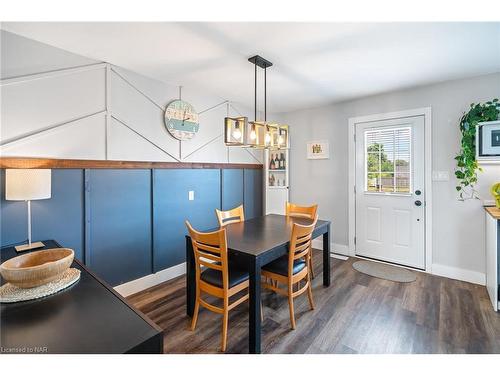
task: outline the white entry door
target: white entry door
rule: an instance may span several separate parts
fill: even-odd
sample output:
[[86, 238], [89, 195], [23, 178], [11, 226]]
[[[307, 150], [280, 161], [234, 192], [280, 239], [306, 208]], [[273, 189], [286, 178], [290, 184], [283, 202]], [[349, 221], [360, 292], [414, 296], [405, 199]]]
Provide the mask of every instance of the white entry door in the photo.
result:
[[355, 124], [356, 158], [356, 180], [355, 184], [356, 216], [355, 253], [358, 255], [421, 269], [425, 269], [425, 227], [424, 134], [424, 115], [404, 118]]

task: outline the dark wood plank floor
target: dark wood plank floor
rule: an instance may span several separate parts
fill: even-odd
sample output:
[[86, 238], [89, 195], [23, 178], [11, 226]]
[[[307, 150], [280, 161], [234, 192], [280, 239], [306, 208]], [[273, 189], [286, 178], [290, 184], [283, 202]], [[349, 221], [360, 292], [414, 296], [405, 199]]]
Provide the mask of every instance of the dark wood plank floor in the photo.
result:
[[[485, 287], [417, 272], [417, 280], [412, 283], [397, 283], [364, 275], [352, 269], [353, 258], [346, 261], [332, 259], [332, 287], [326, 288], [322, 287], [321, 262], [321, 252], [314, 252], [316, 277], [312, 284], [316, 309], [310, 312], [306, 294], [296, 299], [297, 330], [290, 330], [287, 299], [269, 292], [263, 294], [264, 320], [262, 326], [262, 353], [500, 353], [500, 314], [493, 311]], [[164, 353], [217, 353], [220, 346], [221, 315], [201, 309], [197, 329], [193, 333], [188, 327], [190, 320], [185, 313], [185, 280], [183, 276], [128, 297], [127, 299], [165, 330]], [[227, 353], [247, 353], [248, 305], [242, 304], [230, 313], [229, 321]]]

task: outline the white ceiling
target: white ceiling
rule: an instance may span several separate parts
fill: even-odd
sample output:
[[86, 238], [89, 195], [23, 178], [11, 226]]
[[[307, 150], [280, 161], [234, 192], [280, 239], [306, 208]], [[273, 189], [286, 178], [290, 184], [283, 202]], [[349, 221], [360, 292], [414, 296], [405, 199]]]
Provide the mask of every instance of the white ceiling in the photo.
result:
[[91, 58], [112, 63], [171, 84], [193, 87], [253, 107], [253, 67], [246, 58], [258, 54], [273, 62], [274, 66], [268, 70], [268, 112], [280, 112], [322, 105], [328, 103], [425, 84], [500, 71], [500, 23], [231, 23], [1, 23], [3, 29]]

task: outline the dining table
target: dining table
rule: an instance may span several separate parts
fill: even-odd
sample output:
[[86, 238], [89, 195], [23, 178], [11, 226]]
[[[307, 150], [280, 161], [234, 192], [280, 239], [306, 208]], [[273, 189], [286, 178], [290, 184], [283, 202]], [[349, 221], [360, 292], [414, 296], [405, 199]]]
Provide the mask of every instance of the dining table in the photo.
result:
[[[293, 226], [294, 223], [308, 225], [312, 224], [312, 219], [274, 214], [270, 214], [243, 221], [225, 225], [229, 260], [229, 263], [247, 268], [249, 273], [249, 353], [256, 354], [261, 353], [261, 268], [287, 253]], [[186, 273], [187, 315], [192, 317], [194, 310], [195, 303], [196, 277], [195, 262], [191, 238], [187, 234], [186, 239]], [[330, 256], [331, 222], [326, 220], [318, 220], [312, 235], [312, 239], [322, 236], [323, 244], [323, 287], [330, 287]]]

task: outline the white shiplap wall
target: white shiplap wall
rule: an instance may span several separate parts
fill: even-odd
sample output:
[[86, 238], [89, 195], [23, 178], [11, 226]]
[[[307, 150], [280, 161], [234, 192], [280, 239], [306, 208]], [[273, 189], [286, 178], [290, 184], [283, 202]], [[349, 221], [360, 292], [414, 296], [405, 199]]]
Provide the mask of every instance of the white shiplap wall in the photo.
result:
[[195, 88], [187, 87], [182, 89], [182, 98], [192, 103], [200, 114], [200, 130], [193, 140], [181, 142], [171, 137], [164, 127], [163, 112], [169, 101], [179, 98], [179, 87], [154, 80], [114, 66], [85, 58], [5, 31], [0, 31], [2, 63], [0, 91], [1, 97], [0, 151], [2, 156], [18, 156], [89, 159], [204, 162], [226, 162], [253, 163], [262, 162], [262, 152], [242, 149], [228, 149], [223, 142], [223, 120], [225, 116], [248, 115], [250, 111], [223, 98], [201, 93]]

